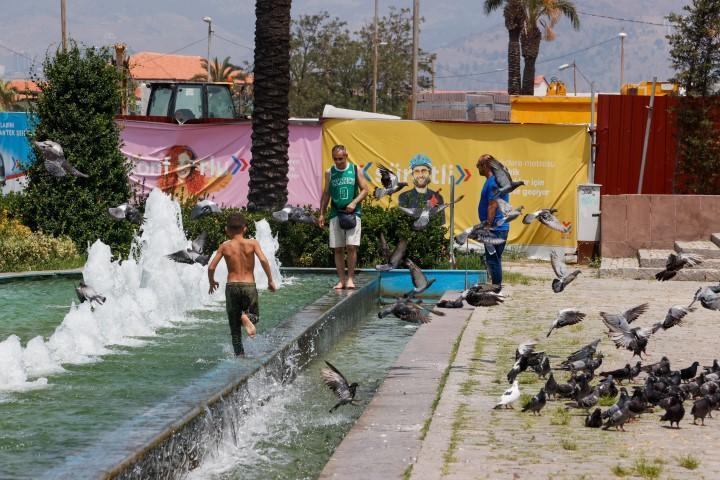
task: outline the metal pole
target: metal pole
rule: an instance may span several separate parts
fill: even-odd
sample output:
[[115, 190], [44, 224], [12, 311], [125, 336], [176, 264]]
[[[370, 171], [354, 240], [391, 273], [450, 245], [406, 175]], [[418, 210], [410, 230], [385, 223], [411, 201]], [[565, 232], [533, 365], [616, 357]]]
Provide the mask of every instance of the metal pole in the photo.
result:
[[413, 41], [412, 64], [412, 90], [411, 113], [410, 118], [415, 120], [416, 114], [417, 99], [418, 89], [417, 83], [418, 69], [418, 59], [419, 37], [419, 0], [413, 0]]
[[591, 142], [590, 159], [589, 172], [588, 179], [589, 183], [594, 184], [595, 161], [595, 157], [596, 137], [595, 114], [595, 87], [594, 82], [590, 82], [591, 96], [591, 115], [590, 124]]
[[454, 174], [450, 174], [450, 219], [449, 228], [450, 238], [449, 242], [450, 262], [450, 269], [455, 269], [454, 242], [454, 212], [455, 190], [455, 179]]
[[373, 80], [372, 103], [372, 112], [377, 112], [377, 92], [378, 70], [378, 0], [374, 0], [374, 26], [373, 49]]
[[619, 34], [621, 40], [620, 51], [620, 93], [622, 93], [622, 88], [624, 80], [624, 39], [627, 35], [624, 31]]
[[575, 98], [577, 96], [576, 81], [576, 65], [574, 59], [573, 62], [573, 89]]
[[66, 0], [61, 0], [61, 37], [63, 53], [67, 51], [67, 33], [66, 10]]
[[656, 75], [653, 79], [652, 88], [648, 110], [645, 133], [642, 155], [640, 173], [638, 184], [637, 193], [641, 195], [642, 190], [648, 145], [653, 113], [655, 92], [657, 78]]
[[210, 60], [211, 44], [212, 24], [212, 20], [208, 21], [208, 38], [207, 59], [207, 74], [208, 78], [207, 81], [209, 82], [211, 81], [210, 66]]

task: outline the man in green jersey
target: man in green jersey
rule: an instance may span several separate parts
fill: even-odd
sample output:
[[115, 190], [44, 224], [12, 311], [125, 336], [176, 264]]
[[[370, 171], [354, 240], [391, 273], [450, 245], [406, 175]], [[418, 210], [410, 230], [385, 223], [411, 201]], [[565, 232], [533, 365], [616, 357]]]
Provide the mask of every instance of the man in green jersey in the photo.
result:
[[[326, 172], [320, 210], [319, 223], [321, 227], [325, 227], [325, 211], [330, 203], [330, 210], [327, 217], [330, 232], [329, 245], [334, 251], [334, 258], [339, 280], [334, 289], [355, 289], [353, 277], [357, 259], [357, 249], [360, 244], [361, 232], [361, 202], [367, 195], [369, 191], [369, 186], [363, 175], [359, 173], [357, 167], [348, 160], [348, 153], [343, 145], [335, 145], [332, 150], [333, 166]], [[339, 211], [355, 215], [356, 224], [353, 228], [343, 229], [338, 217]], [[347, 276], [345, 272], [345, 257], [347, 253]]]

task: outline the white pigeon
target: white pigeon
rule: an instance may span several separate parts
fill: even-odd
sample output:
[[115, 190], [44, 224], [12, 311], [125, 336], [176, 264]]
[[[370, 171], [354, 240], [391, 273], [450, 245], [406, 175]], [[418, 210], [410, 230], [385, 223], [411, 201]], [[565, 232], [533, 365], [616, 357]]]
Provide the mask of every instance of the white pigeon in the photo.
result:
[[512, 385], [512, 387], [505, 391], [501, 396], [499, 401], [494, 408], [499, 409], [503, 407], [508, 408], [513, 408], [512, 404], [520, 398], [520, 394], [519, 385], [517, 380], [515, 380]]

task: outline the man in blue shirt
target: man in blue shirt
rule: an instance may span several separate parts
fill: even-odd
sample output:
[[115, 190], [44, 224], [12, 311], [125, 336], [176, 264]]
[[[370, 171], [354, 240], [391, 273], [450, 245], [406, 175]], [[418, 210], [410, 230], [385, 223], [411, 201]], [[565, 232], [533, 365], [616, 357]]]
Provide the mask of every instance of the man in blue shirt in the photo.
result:
[[[509, 224], [505, 223], [496, 227], [496, 222], [502, 217], [502, 213], [499, 211], [497, 202], [491, 198], [497, 186], [496, 180], [489, 165], [489, 161], [494, 159], [493, 155], [485, 154], [478, 159], [476, 166], [480, 174], [487, 178], [481, 192], [480, 201], [478, 207], [478, 216], [484, 228], [492, 228], [495, 235], [506, 240], [509, 232]], [[506, 243], [505, 242], [494, 246], [494, 251], [491, 255], [488, 251], [487, 245], [485, 251], [485, 257], [487, 268], [493, 284], [502, 286], [502, 268], [501, 257], [505, 247]], [[499, 197], [507, 202], [510, 199], [507, 193]]]

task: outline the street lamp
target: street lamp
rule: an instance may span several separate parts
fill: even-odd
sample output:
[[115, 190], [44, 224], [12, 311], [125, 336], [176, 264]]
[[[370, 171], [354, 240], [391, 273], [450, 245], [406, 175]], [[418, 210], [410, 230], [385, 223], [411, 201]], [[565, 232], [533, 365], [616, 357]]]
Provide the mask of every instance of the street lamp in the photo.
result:
[[203, 21], [208, 24], [208, 34], [207, 57], [207, 81], [209, 82], [211, 81], [210, 68], [210, 54], [211, 46], [212, 24], [212, 18], [208, 16], [203, 17]]
[[557, 69], [561, 71], [571, 67], [573, 68], [573, 85], [575, 92], [575, 96], [577, 95], [575, 83], [575, 72], [580, 73], [581, 77], [590, 85], [590, 98], [591, 114], [590, 123], [591, 145], [590, 153], [591, 155], [591, 160], [589, 166], [589, 183], [594, 183], [595, 155], [595, 145], [596, 131], [594, 122], [595, 118], [595, 83], [585, 76], [573, 60], [572, 63], [560, 65]]
[[627, 33], [621, 31], [618, 35], [620, 39], [620, 89], [621, 93], [624, 80], [624, 40], [626, 36], [627, 38]]
[[576, 65], [574, 59], [571, 64], [564, 64], [558, 67], [558, 70], [562, 71], [570, 67], [574, 68], [573, 69], [573, 90], [574, 96], [577, 96], [576, 81]]

